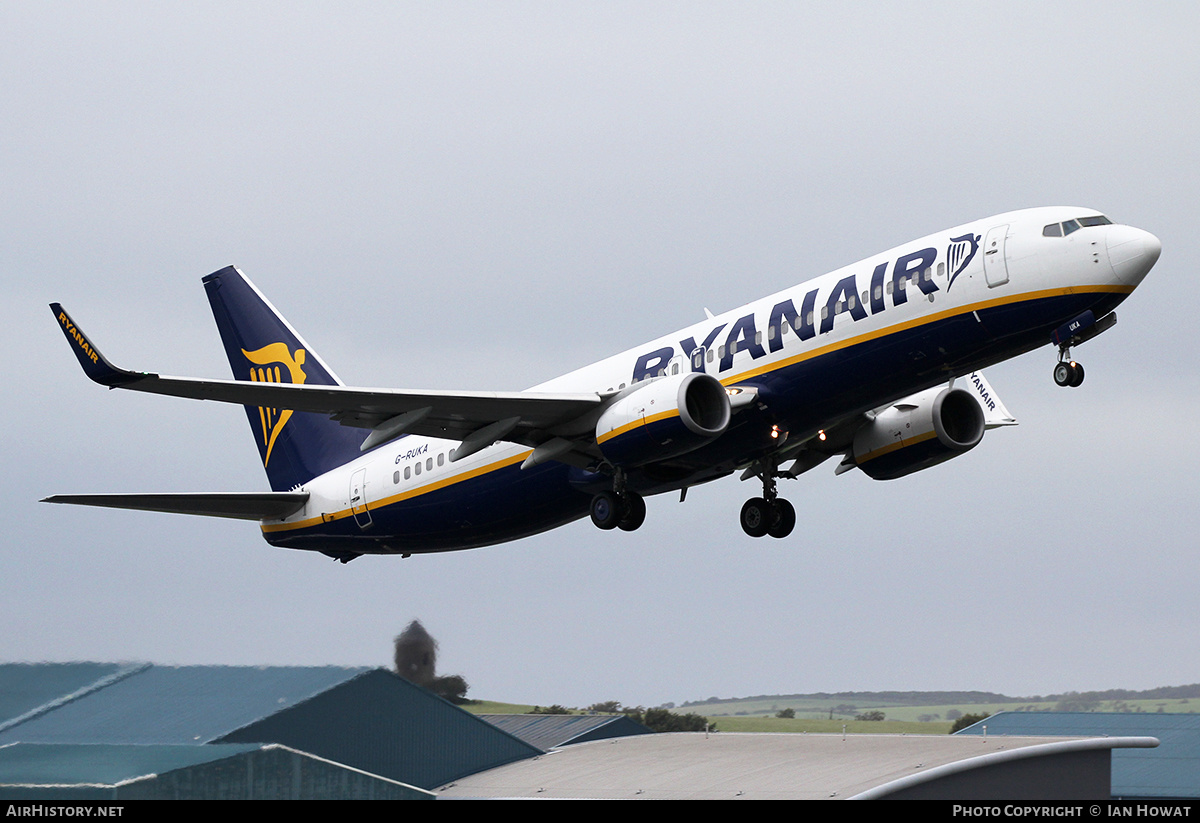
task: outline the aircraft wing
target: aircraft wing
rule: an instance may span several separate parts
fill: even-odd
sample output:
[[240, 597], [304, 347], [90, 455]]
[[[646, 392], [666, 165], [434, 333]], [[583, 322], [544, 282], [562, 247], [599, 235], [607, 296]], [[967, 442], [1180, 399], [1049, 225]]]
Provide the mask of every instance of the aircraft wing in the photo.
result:
[[248, 493], [235, 492], [231, 493], [180, 493], [55, 495], [45, 498], [40, 502], [69, 504], [221, 517], [250, 520], [281, 519], [299, 510], [309, 498], [308, 492], [286, 492]]
[[464, 441], [455, 456], [461, 458], [500, 439], [537, 446], [557, 435], [559, 429], [598, 409], [604, 398], [598, 393], [479, 392], [421, 391], [227, 380], [182, 378], [120, 369], [108, 361], [57, 302], [50, 305], [87, 376], [101, 385], [156, 394], [329, 415], [343, 425], [372, 430], [362, 445], [363, 451], [406, 433]]

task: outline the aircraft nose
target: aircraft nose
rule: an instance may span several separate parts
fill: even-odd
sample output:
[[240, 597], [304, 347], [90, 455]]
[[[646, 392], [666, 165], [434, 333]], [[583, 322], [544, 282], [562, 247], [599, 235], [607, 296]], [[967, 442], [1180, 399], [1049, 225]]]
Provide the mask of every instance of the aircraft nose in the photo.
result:
[[1131, 286], [1137, 286], [1157, 261], [1161, 253], [1161, 242], [1156, 236], [1146, 231], [1129, 226], [1111, 224], [1108, 228], [1107, 247], [1110, 263], [1117, 278], [1124, 283]]

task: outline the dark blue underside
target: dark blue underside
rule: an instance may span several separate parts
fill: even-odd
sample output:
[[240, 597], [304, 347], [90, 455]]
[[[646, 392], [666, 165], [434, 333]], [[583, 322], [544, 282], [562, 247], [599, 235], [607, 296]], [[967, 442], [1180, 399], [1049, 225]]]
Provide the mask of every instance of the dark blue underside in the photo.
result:
[[[949, 376], [981, 369], [1046, 344], [1053, 329], [1089, 309], [1103, 317], [1127, 295], [1105, 293], [1066, 295], [1001, 306], [946, 319], [862, 343], [761, 375], [738, 384], [757, 386], [765, 410], [747, 410], [735, 415], [729, 429], [712, 443], [673, 460], [630, 472], [629, 487], [648, 495], [704, 482], [727, 474], [750, 459], [766, 455], [780, 444], [769, 436], [773, 425], [796, 437], [805, 437], [853, 416], [946, 381]], [[588, 515], [591, 494], [609, 483], [602, 475], [589, 476], [559, 463], [548, 463], [523, 472], [516, 464], [391, 505], [370, 510], [372, 525], [363, 529], [350, 517], [302, 530], [264, 535], [273, 545], [330, 552], [373, 553], [434, 552], [491, 545], [539, 533]], [[391, 488], [367, 490], [369, 498], [381, 499], [394, 493]]]

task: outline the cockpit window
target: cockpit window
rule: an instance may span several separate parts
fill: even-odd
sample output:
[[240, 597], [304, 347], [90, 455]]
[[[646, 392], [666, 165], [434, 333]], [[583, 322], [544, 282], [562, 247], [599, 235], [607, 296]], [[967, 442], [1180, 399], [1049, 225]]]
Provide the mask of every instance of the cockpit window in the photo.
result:
[[1043, 228], [1043, 236], [1050, 237], [1060, 237], [1068, 235], [1081, 228], [1113, 224], [1110, 219], [1102, 215], [1094, 215], [1066, 221], [1062, 223], [1049, 224]]

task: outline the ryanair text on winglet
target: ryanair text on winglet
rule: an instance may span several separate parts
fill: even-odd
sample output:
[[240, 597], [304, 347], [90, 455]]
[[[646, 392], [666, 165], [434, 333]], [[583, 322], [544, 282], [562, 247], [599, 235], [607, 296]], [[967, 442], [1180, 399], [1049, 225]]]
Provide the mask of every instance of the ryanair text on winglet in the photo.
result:
[[67, 335], [75, 340], [86, 356], [94, 363], [98, 363], [98, 356], [87, 340], [71, 321], [65, 312], [60, 311], [58, 315], [58, 319], [63, 326]]

